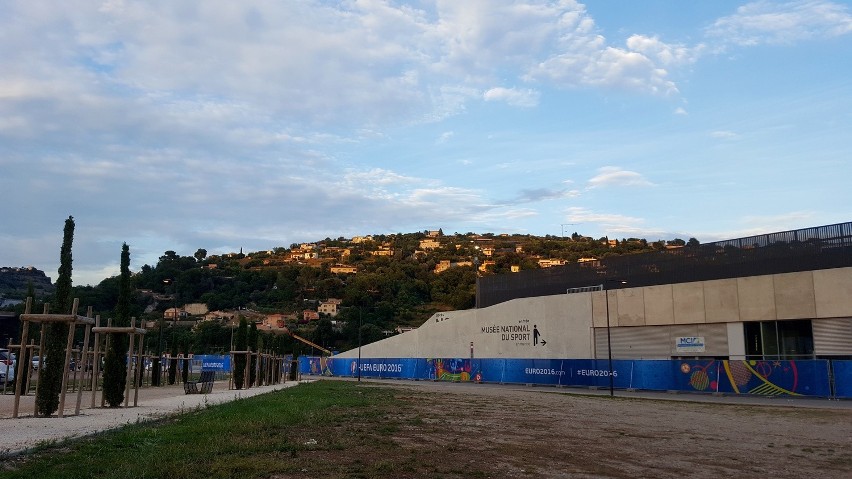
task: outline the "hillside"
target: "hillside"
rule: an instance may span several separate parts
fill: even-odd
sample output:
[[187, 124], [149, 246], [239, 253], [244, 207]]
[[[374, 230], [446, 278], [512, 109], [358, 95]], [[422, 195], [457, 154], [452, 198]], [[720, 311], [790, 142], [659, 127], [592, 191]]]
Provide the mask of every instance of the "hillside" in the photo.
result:
[[5, 267], [0, 267], [0, 296], [7, 298], [22, 299], [26, 296], [30, 283], [38, 297], [53, 293], [54, 287], [50, 278], [46, 276], [44, 272], [32, 267]]
[[[265, 251], [232, 253], [208, 256], [206, 250], [200, 249], [190, 257], [167, 250], [155, 265], [144, 265], [131, 276], [136, 292], [132, 315], [144, 321], [159, 321], [167, 308], [199, 303], [212, 312], [210, 317], [232, 318], [251, 315], [261, 319], [275, 314], [291, 329], [322, 344], [350, 347], [360, 339], [366, 344], [402, 328], [417, 327], [436, 312], [472, 308], [475, 303], [477, 277], [550, 267], [620, 255], [654, 251], [684, 245], [682, 240], [649, 242], [635, 238], [616, 240], [586, 237], [575, 233], [570, 237], [480, 234], [471, 233], [446, 235], [440, 231], [330, 239], [275, 248]], [[96, 286], [75, 287], [73, 293], [84, 307], [92, 306], [95, 315], [111, 316], [118, 297], [118, 277], [111, 277]], [[206, 323], [196, 343], [198, 351], [229, 347], [230, 329]], [[28, 273], [16, 271], [16, 277], [40, 278], [45, 292], [50, 280], [36, 270]], [[338, 300], [335, 315], [321, 313], [321, 304], [331, 299]], [[17, 279], [15, 290], [20, 297], [28, 284]]]

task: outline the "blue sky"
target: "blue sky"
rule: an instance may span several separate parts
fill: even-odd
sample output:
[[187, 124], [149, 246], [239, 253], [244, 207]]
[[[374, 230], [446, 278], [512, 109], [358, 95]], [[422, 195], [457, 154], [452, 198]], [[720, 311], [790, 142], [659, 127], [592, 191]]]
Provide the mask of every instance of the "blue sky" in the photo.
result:
[[130, 244], [132, 271], [153, 263], [168, 249], [189, 256], [201, 247], [212, 253], [262, 250], [330, 237], [431, 230], [559, 235], [576, 231], [593, 237], [665, 239], [697, 237], [701, 242], [849, 221], [852, 132], [852, 9], [848, 3], [824, 1], [611, 2], [459, 0], [415, 1], [79, 1], [51, 2], [3, 0], [0, 29], [0, 266], [35, 266], [56, 279], [64, 218], [75, 216], [74, 283], [83, 286], [117, 273], [122, 242]]

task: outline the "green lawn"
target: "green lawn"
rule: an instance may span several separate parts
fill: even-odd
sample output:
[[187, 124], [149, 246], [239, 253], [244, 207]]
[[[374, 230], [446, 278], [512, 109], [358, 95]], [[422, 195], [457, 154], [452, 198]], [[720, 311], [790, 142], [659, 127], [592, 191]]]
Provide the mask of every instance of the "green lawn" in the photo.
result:
[[398, 477], [396, 463], [361, 459], [363, 449], [369, 447], [372, 454], [382, 454], [382, 448], [394, 448], [388, 436], [396, 429], [394, 418], [404, 404], [394, 398], [392, 390], [346, 382], [320, 381], [179, 415], [153, 423], [135, 424], [91, 438], [45, 446], [33, 453], [3, 460], [0, 477], [32, 479], [100, 477], [107, 478], [203, 478], [310, 477]]

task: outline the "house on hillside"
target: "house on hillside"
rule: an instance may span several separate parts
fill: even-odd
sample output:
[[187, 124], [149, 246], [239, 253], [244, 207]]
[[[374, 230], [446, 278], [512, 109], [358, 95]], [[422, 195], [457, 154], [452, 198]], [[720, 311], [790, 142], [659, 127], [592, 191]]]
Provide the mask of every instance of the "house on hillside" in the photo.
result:
[[431, 239], [424, 239], [419, 242], [419, 248], [425, 250], [432, 250], [436, 249], [440, 247], [440, 243], [437, 240], [429, 238]]
[[330, 272], [336, 274], [357, 274], [357, 267], [354, 266], [337, 264], [330, 267]]
[[187, 314], [194, 316], [202, 316], [207, 314], [209, 310], [205, 303], [187, 303], [183, 308]]
[[334, 298], [330, 298], [325, 301], [321, 301], [318, 307], [318, 313], [328, 315], [335, 318], [339, 313], [339, 308], [342, 302], [341, 299]]
[[558, 259], [539, 259], [538, 262], [539, 267], [543, 268], [547, 268], [555, 266], [564, 266], [567, 262], [566, 260]]
[[169, 308], [165, 310], [164, 315], [164, 319], [175, 321], [176, 320], [184, 320], [189, 316], [187, 312], [181, 308], [177, 308], [173, 307], [174, 308]]
[[473, 261], [450, 262], [449, 260], [442, 260], [435, 266], [434, 273], [439, 274], [451, 268], [457, 267], [468, 266], [473, 266]]

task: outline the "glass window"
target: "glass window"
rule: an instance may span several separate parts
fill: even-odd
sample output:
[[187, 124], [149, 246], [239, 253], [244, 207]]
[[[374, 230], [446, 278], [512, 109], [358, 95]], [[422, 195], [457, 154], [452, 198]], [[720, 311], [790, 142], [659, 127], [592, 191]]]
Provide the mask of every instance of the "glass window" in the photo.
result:
[[748, 322], [744, 323], [746, 354], [750, 359], [811, 359], [814, 355], [812, 325], [810, 320], [794, 320], [790, 321], [778, 321]]

